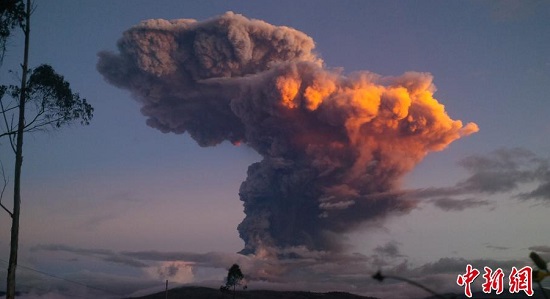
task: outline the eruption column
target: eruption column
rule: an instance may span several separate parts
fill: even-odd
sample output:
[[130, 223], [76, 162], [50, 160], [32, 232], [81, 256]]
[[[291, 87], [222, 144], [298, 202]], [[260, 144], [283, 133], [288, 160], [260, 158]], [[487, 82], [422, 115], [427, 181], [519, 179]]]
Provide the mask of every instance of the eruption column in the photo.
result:
[[340, 250], [341, 244], [339, 234], [352, 230], [365, 221], [383, 218], [391, 214], [407, 212], [416, 205], [414, 201], [401, 199], [394, 195], [401, 177], [423, 159], [428, 152], [442, 150], [454, 140], [478, 131], [477, 124], [450, 119], [442, 105], [433, 96], [435, 90], [430, 73], [409, 72], [397, 77], [384, 77], [368, 72], [345, 75], [327, 69], [314, 52], [314, 41], [303, 33], [288, 27], [276, 26], [229, 12], [221, 16], [200, 22], [193, 20], [149, 20], [127, 30], [118, 42], [118, 53], [100, 52], [97, 68], [110, 84], [129, 90], [142, 105], [141, 111], [147, 118], [147, 124], [165, 133], [189, 134], [200, 146], [214, 146], [224, 141], [243, 143], [257, 151], [264, 158], [248, 167], [248, 175], [239, 192], [246, 216], [237, 229], [245, 243], [244, 253], [276, 252], [289, 247], [303, 246], [311, 250]]

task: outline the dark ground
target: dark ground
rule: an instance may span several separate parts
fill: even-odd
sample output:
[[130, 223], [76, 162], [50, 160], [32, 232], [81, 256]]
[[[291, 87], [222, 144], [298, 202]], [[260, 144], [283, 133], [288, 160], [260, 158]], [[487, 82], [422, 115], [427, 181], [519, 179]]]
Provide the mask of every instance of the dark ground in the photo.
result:
[[[373, 297], [366, 297], [343, 292], [336, 292], [320, 293], [293, 291], [279, 291], [257, 290], [245, 291], [247, 290], [237, 290], [235, 298], [242, 299], [378, 299]], [[219, 289], [215, 289], [203, 287], [184, 287], [168, 290], [168, 299], [233, 299], [233, 293], [222, 293]], [[141, 297], [135, 297], [132, 299], [165, 299], [166, 295], [165, 292], [158, 293]]]
[[[235, 299], [378, 299], [374, 297], [368, 297], [356, 295], [344, 292], [336, 292], [320, 293], [297, 291], [280, 291], [258, 290], [237, 290]], [[233, 299], [233, 293], [223, 293], [218, 289], [203, 287], [183, 287], [168, 290], [168, 299]], [[531, 298], [522, 292], [518, 294], [512, 294], [505, 292], [499, 295], [491, 294], [487, 294], [480, 292], [474, 292], [472, 298], [518, 299], [530, 298], [531, 299], [540, 299], [545, 298], [538, 288], [534, 288], [534, 294]], [[165, 291], [141, 297], [132, 297], [132, 299], [165, 299], [166, 295]], [[445, 294], [444, 298], [463, 299], [469, 298], [462, 294]], [[426, 299], [436, 299], [436, 297], [426, 297]]]

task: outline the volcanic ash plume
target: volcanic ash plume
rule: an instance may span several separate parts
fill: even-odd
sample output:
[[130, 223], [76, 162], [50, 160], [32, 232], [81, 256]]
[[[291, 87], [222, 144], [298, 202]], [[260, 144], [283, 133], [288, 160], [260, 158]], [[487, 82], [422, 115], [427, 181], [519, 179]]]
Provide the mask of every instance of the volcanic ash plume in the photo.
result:
[[366, 71], [347, 75], [324, 68], [323, 61], [314, 54], [314, 41], [302, 32], [286, 27], [279, 27], [230, 13], [202, 22], [188, 19], [174, 20], [148, 20], [126, 31], [118, 42], [119, 53], [101, 52], [97, 68], [109, 83], [129, 90], [142, 105], [141, 111], [147, 118], [147, 124], [163, 132], [188, 133], [201, 146], [213, 146], [224, 141], [246, 144], [262, 155], [263, 159], [249, 167], [247, 180], [241, 184], [240, 194], [246, 216], [237, 229], [245, 243], [244, 253], [259, 253], [268, 249], [283, 249], [301, 246], [311, 250], [338, 250], [341, 246], [338, 235], [353, 229], [363, 222], [410, 210], [415, 204], [390, 195], [398, 186], [400, 178], [414, 167], [430, 151], [442, 150], [454, 140], [478, 131], [477, 124], [452, 120], [434, 97], [435, 88], [430, 74], [409, 72], [397, 77], [383, 77]]

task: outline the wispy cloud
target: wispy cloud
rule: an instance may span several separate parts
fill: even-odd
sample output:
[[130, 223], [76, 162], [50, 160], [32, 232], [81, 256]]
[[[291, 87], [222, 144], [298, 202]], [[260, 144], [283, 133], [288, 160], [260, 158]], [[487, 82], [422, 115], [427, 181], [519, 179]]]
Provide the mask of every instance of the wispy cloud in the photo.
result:
[[476, 208], [485, 206], [489, 206], [492, 204], [487, 200], [470, 198], [462, 199], [456, 199], [448, 197], [444, 197], [440, 198], [436, 198], [429, 201], [435, 206], [445, 211], [462, 211], [466, 209], [472, 208]]
[[531, 16], [536, 13], [538, 8], [546, 1], [542, 0], [520, 1], [513, 0], [502, 0], [496, 1], [487, 2], [490, 8], [491, 18], [496, 21], [503, 22], [518, 21], [523, 20]]
[[399, 247], [399, 243], [395, 241], [391, 241], [381, 246], [377, 246], [374, 250], [375, 254], [376, 253], [390, 258], [403, 257], [405, 256], [401, 254]]
[[[462, 159], [458, 164], [470, 173], [467, 178], [450, 187], [429, 188], [404, 191], [401, 196], [416, 198], [432, 204], [445, 211], [460, 211], [471, 208], [478, 208], [482, 207], [493, 208], [495, 203], [481, 197], [497, 194], [509, 194], [509, 197], [522, 201], [531, 200], [546, 204], [550, 203], [550, 165], [548, 159], [540, 157], [525, 149], [519, 148], [512, 149], [499, 149], [485, 155], [475, 155]], [[523, 191], [530, 188], [530, 191]]]
[[488, 245], [490, 244], [486, 245], [486, 248], [496, 250], [502, 251], [510, 249], [510, 247], [501, 246], [493, 245]]
[[87, 249], [58, 244], [49, 244], [45, 245], [38, 245], [31, 248], [31, 252], [36, 251], [66, 252], [84, 256], [93, 257], [100, 259], [107, 262], [116, 263], [132, 267], [136, 267], [139, 268], [143, 267], [147, 267], [148, 265], [140, 261], [124, 255], [114, 252], [110, 250], [102, 249]]

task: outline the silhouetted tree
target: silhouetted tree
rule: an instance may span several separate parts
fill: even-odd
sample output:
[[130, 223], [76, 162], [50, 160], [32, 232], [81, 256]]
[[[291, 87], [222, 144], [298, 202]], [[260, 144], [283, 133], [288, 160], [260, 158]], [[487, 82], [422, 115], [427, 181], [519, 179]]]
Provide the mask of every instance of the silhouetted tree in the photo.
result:
[[220, 289], [223, 293], [224, 290], [228, 290], [232, 288], [233, 288], [233, 298], [235, 298], [236, 290], [236, 286], [241, 284], [244, 278], [244, 276], [238, 264], [233, 264], [229, 270], [228, 271], [228, 275], [227, 275], [225, 288], [221, 287]]
[[5, 42], [15, 27], [19, 26], [24, 32], [24, 51], [20, 85], [0, 85], [0, 112], [2, 116], [0, 137], [7, 137], [15, 156], [13, 206], [11, 211], [1, 202], [6, 183], [5, 176], [0, 201], [0, 207], [9, 214], [12, 219], [10, 246], [10, 255], [8, 269], [6, 298], [11, 299], [15, 298], [15, 283], [19, 235], [19, 226], [21, 195], [21, 173], [23, 158], [23, 133], [44, 130], [51, 128], [58, 128], [79, 119], [82, 124], [88, 124], [93, 115], [93, 108], [77, 94], [73, 93], [68, 82], [48, 65], [43, 65], [31, 70], [28, 65], [29, 55], [31, 4], [30, 0], [24, 4], [22, 0], [2, 0], [0, 6], [0, 48], [1, 52], [0, 63], [5, 49]]
[[25, 18], [25, 8], [24, 4], [22, 0], [2, 0], [0, 3], [0, 64], [1, 66], [6, 49], [7, 41], [11, 35], [13, 29], [22, 26], [23, 22]]

